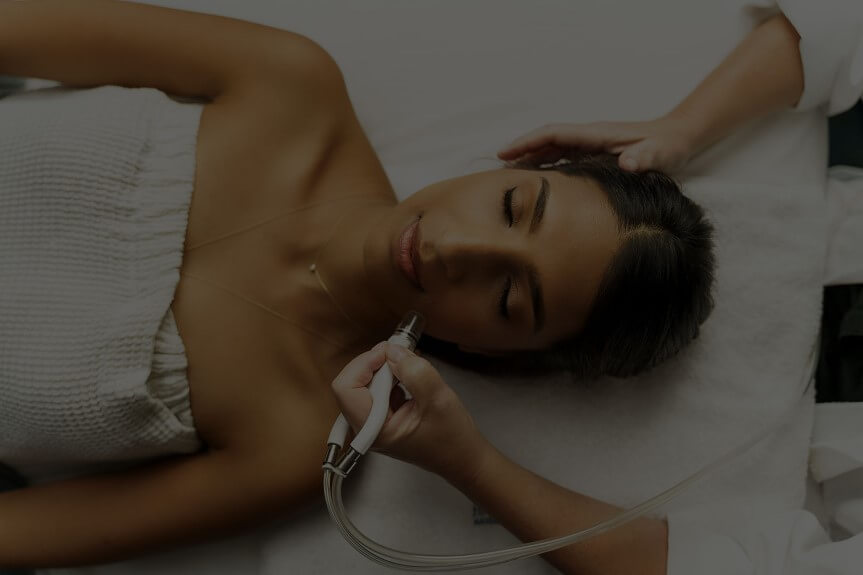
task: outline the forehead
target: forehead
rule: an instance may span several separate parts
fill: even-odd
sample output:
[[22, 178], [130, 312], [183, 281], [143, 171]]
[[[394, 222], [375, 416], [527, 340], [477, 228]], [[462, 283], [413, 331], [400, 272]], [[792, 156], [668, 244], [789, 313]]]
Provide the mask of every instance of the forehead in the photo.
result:
[[605, 273], [619, 245], [618, 223], [605, 194], [598, 183], [590, 179], [551, 171], [521, 171], [528, 182], [536, 181], [535, 188], [543, 177], [548, 180], [550, 190], [543, 224], [536, 238], [537, 245], [532, 257], [541, 277], [546, 309], [546, 326], [540, 335], [539, 344], [545, 345], [579, 332], [583, 326]]

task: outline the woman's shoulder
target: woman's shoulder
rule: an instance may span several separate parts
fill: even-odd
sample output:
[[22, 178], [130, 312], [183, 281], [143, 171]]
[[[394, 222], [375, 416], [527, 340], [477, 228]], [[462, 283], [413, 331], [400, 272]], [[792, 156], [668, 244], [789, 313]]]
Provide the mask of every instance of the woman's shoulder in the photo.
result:
[[[333, 70], [314, 75], [307, 69], [303, 74], [295, 72], [292, 83], [284, 78], [252, 83], [204, 105], [198, 133], [196, 191], [190, 230], [192, 236], [206, 239], [263, 219], [280, 205], [297, 205], [308, 200], [334, 149], [339, 148], [350, 123], [352, 112], [346, 91], [331, 90], [327, 87], [335, 83]], [[199, 206], [206, 208], [206, 229], [199, 224], [196, 212]]]
[[249, 123], [250, 128], [257, 130], [260, 136], [272, 135], [276, 139], [293, 140], [298, 133], [310, 130], [318, 132], [340, 127], [350, 120], [353, 112], [344, 78], [338, 65], [326, 50], [313, 42], [308, 41], [293, 45], [278, 57], [278, 64], [270, 66], [271, 73], [265, 77], [256, 76], [226, 92], [214, 103], [230, 109]]

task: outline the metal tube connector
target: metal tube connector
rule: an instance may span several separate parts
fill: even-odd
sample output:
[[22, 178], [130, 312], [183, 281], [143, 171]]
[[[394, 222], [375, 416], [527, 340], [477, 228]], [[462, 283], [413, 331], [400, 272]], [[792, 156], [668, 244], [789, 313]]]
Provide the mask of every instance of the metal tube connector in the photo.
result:
[[346, 454], [342, 456], [336, 465], [336, 468], [346, 477], [356, 465], [362, 454], [351, 447]]

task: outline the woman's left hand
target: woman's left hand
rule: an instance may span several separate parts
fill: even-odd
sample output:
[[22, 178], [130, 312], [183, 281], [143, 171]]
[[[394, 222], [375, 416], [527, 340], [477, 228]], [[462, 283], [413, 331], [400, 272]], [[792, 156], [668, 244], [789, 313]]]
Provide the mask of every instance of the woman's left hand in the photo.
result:
[[400, 346], [382, 342], [369, 351], [358, 356], [348, 364], [333, 381], [332, 387], [342, 412], [355, 432], [359, 431], [371, 410], [372, 398], [368, 388], [376, 371], [387, 361], [393, 373], [413, 397], [405, 402], [404, 392], [397, 386], [393, 387], [388, 415], [380, 434], [372, 448], [376, 451], [419, 466], [452, 481], [468, 481], [477, 473], [488, 444], [476, 427], [473, 420], [455, 393], [443, 380], [439, 373], [427, 360]]

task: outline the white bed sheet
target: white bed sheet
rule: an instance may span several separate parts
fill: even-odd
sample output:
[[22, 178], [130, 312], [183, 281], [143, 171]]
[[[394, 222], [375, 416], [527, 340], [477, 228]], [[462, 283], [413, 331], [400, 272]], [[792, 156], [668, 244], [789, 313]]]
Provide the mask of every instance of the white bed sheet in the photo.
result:
[[860, 252], [863, 248], [863, 169], [858, 167], [837, 166], [830, 168], [827, 192], [827, 203], [830, 234], [824, 284], [829, 285], [863, 283], [863, 257]]
[[[549, 381], [498, 381], [435, 362], [492, 441], [515, 460], [565, 486], [619, 505], [630, 505], [665, 488], [752, 434], [753, 430], [796, 403], [800, 374], [819, 319], [825, 240], [823, 203], [827, 157], [826, 121], [821, 113], [782, 113], [753, 123], [693, 161], [683, 178], [689, 193], [706, 206], [717, 224], [720, 265], [717, 307], [698, 342], [680, 357], [637, 381], [610, 381], [598, 392], [588, 393], [557, 378]], [[150, 3], [238, 17], [304, 33], [328, 48], [343, 69], [355, 108], [400, 198], [433, 181], [497, 166], [493, 152], [511, 138], [544, 122], [648, 118], [664, 112], [684, 96], [743, 38], [752, 23], [739, 0], [583, 1], [500, 2], [495, 0], [414, 2], [392, 0], [338, 1], [162, 1]], [[426, 552], [482, 550], [516, 542], [501, 526], [474, 523], [472, 504], [436, 476], [373, 454], [352, 477], [345, 496], [356, 523], [388, 545]], [[321, 507], [234, 539], [103, 567], [42, 572], [111, 575], [193, 573], [390, 573], [359, 556], [340, 537]], [[799, 419], [718, 476], [707, 479], [664, 509], [681, 513], [702, 513], [712, 504], [716, 513], [746, 492], [770, 508], [802, 505], [812, 406], [811, 392], [798, 406]], [[539, 558], [485, 570], [489, 573], [553, 573]]]

